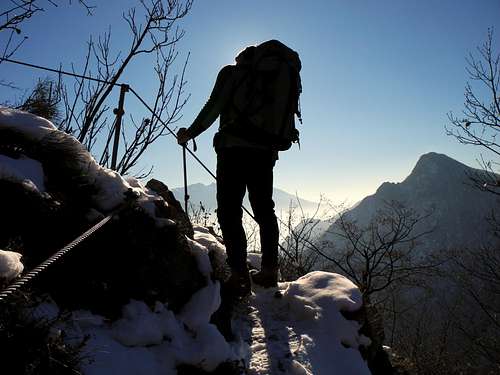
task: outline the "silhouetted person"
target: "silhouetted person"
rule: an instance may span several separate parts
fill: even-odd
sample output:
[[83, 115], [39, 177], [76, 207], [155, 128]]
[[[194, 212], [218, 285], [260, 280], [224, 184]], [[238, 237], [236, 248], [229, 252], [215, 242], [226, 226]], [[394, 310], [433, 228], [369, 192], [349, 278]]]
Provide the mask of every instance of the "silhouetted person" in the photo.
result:
[[252, 209], [260, 230], [262, 260], [261, 271], [252, 275], [253, 282], [265, 287], [276, 287], [278, 279], [278, 252], [279, 230], [272, 197], [273, 191], [273, 169], [278, 158], [278, 151], [288, 149], [294, 141], [298, 141], [298, 132], [295, 128], [294, 117], [298, 110], [298, 96], [300, 92], [300, 61], [297, 53], [278, 41], [272, 40], [256, 46], [248, 47], [236, 57], [236, 64], [226, 66], [220, 71], [209, 99], [190, 127], [178, 129], [178, 144], [184, 144], [204, 131], [220, 116], [220, 125], [213, 142], [217, 155], [217, 215], [227, 251], [228, 261], [232, 274], [227, 284], [235, 294], [242, 296], [250, 293], [250, 283], [247, 265], [247, 242], [242, 223], [242, 202], [247, 189]]

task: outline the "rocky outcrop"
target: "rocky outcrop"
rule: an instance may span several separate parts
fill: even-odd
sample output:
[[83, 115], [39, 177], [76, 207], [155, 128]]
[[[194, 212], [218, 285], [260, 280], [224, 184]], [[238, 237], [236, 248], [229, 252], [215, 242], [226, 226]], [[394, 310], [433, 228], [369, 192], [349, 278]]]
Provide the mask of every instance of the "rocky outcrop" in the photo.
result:
[[161, 204], [157, 204], [157, 216], [169, 218], [175, 221], [180, 233], [192, 238], [194, 234], [193, 227], [186, 212], [182, 208], [181, 204], [177, 201], [174, 195], [165, 184], [158, 180], [154, 179], [150, 179], [146, 185], [146, 187], [152, 190], [160, 196], [168, 205]]
[[179, 311], [195, 292], [204, 286], [205, 282], [198, 269], [196, 261], [189, 251], [189, 245], [175, 224], [159, 228], [153, 219], [135, 202], [131, 202], [128, 207], [122, 209], [118, 215], [100, 231], [86, 241], [41, 278], [41, 284], [44, 290], [50, 293], [58, 304], [69, 309], [85, 309], [112, 318], [119, 316], [122, 306], [132, 299], [144, 301], [152, 306], [157, 301], [168, 304], [170, 309], [175, 312]]
[[0, 205], [2, 209], [0, 220], [0, 248], [14, 250], [23, 254], [23, 263], [28, 271], [82, 233], [106, 215], [114, 213], [113, 220], [77, 247], [40, 277], [34, 286], [42, 292], [50, 293], [59, 306], [71, 309], [87, 309], [109, 317], [118, 315], [123, 305], [132, 298], [152, 303], [156, 301], [167, 303], [173, 311], [177, 311], [189, 300], [190, 296], [206, 284], [198, 269], [195, 258], [191, 253], [185, 236], [193, 237], [193, 229], [179, 203], [160, 181], [150, 180], [150, 192], [135, 180], [128, 182], [116, 173], [99, 167], [82, 145], [69, 135], [56, 131], [49, 131], [40, 139], [12, 130], [1, 128], [0, 151], [7, 162], [14, 163], [18, 160], [31, 160], [41, 165], [43, 188], [34, 187], [21, 178], [11, 178], [8, 174], [0, 179]]

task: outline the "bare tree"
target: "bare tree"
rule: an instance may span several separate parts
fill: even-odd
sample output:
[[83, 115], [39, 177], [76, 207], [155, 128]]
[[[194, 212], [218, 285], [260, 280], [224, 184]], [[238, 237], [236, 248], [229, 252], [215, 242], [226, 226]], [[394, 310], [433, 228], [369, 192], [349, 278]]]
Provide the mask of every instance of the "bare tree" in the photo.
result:
[[[90, 150], [101, 164], [109, 167], [111, 163], [111, 152], [116, 126], [115, 116], [110, 111], [117, 103], [110, 104], [110, 99], [119, 85], [125, 93], [129, 87], [119, 82], [132, 62], [143, 56], [148, 56], [151, 63], [150, 71], [156, 78], [158, 86], [150, 106], [154, 114], [149, 114], [144, 118], [137, 118], [131, 114], [123, 118], [124, 124], [120, 131], [121, 145], [116, 167], [121, 174], [129, 174], [133, 168], [136, 177], [146, 177], [152, 172], [152, 168], [136, 170], [138, 163], [150, 145], [169, 132], [167, 126], [173, 126], [181, 117], [181, 111], [190, 96], [184, 92], [185, 84], [185, 73], [189, 55], [179, 67], [174, 64], [178, 56], [177, 45], [185, 33], [178, 25], [181, 19], [186, 16], [192, 5], [192, 0], [138, 0], [138, 6], [123, 14], [123, 19], [130, 31], [130, 43], [125, 47], [112, 45], [111, 28], [101, 36], [88, 39], [83, 68], [78, 70], [72, 65], [73, 72], [79, 74], [68, 83], [60, 73], [53, 97], [59, 98], [52, 108], [60, 111], [60, 115], [56, 120], [58, 128], [73, 135]], [[25, 20], [37, 13], [43, 11], [44, 0], [10, 0], [11, 7], [7, 7], [3, 14], [5, 21], [0, 31], [20, 32], [19, 25]], [[35, 103], [30, 96], [20, 107], [33, 110]], [[78, 1], [90, 12], [92, 8], [83, 0]], [[47, 4], [56, 6], [58, 1], [46, 0]], [[179, 75], [172, 71], [175, 66], [180, 70]], [[32, 95], [40, 93], [38, 85]], [[82, 75], [92, 79], [81, 78]]]
[[[460, 335], [461, 345], [469, 348], [467, 361], [460, 361], [475, 364], [474, 373], [497, 373], [500, 369], [500, 357], [498, 353], [500, 329], [500, 257], [497, 243], [472, 249], [454, 250], [446, 255], [450, 261], [448, 268], [447, 277], [455, 283], [455, 293], [461, 302], [455, 313], [454, 327], [459, 333], [454, 332], [455, 337]], [[460, 117], [449, 112], [450, 126], [446, 128], [447, 134], [455, 137], [460, 143], [474, 145], [489, 154], [489, 157], [480, 157], [482, 171], [470, 176], [472, 183], [481, 190], [496, 195], [500, 195], [500, 178], [498, 172], [499, 161], [491, 159], [500, 157], [500, 144], [497, 138], [500, 131], [500, 55], [494, 48], [493, 30], [489, 29], [484, 43], [477, 48], [475, 53], [470, 53], [467, 59], [467, 70], [471, 82], [466, 83], [464, 108]], [[496, 208], [492, 206], [488, 224], [498, 239], [500, 231], [500, 222]]]
[[[81, 74], [95, 78], [96, 80], [75, 79], [72, 90], [63, 87], [62, 94], [65, 113], [59, 125], [60, 129], [72, 134], [94, 154], [102, 165], [109, 166], [112, 140], [116, 124], [109, 120], [110, 110], [109, 97], [131, 63], [140, 56], [146, 55], [154, 57], [153, 70], [159, 84], [151, 107], [156, 115], [138, 120], [129, 115], [128, 126], [123, 127], [121, 132], [122, 150], [116, 169], [123, 174], [127, 174], [138, 162], [148, 147], [157, 140], [168, 133], [166, 126], [175, 124], [181, 117], [181, 111], [188, 98], [184, 91], [186, 82], [184, 76], [188, 58], [184, 62], [180, 75], [170, 73], [178, 55], [177, 44], [185, 34], [177, 25], [191, 8], [192, 0], [150, 0], [139, 0], [140, 9], [131, 8], [123, 17], [129, 28], [131, 38], [126, 54], [122, 57], [120, 53], [112, 55], [111, 30], [96, 39], [92, 38], [88, 42], [84, 67]], [[151, 170], [138, 173], [138, 177], [144, 177], [150, 174]]]
[[360, 226], [354, 221], [349, 218], [348, 212], [343, 212], [332, 229], [331, 234], [343, 240], [344, 245], [337, 253], [338, 262], [342, 264], [341, 270], [357, 284], [364, 295], [368, 296], [385, 289], [395, 282], [409, 279], [417, 273], [428, 270], [432, 266], [424, 262], [414, 251], [421, 238], [432, 232], [432, 229], [419, 229], [418, 224], [423, 222], [430, 216], [431, 212], [422, 214], [408, 208], [396, 201], [386, 202], [384, 209], [379, 210], [366, 226]]
[[467, 250], [455, 251], [451, 254], [451, 258], [456, 268], [450, 275], [462, 292], [465, 307], [461, 310], [462, 320], [458, 323], [458, 327], [465, 337], [475, 349], [475, 353], [495, 367], [496, 371], [500, 370], [500, 354], [498, 350], [500, 346], [500, 253], [496, 247], [482, 247], [473, 251]]
[[[5, 44], [2, 48], [1, 55], [2, 58], [9, 58], [18, 50], [27, 38], [27, 36], [22, 34], [22, 23], [29, 19], [38, 13], [44, 12], [46, 6], [57, 6], [60, 1], [56, 0], [4, 0], [0, 6], [0, 35], [5, 37]], [[89, 15], [95, 7], [90, 5], [84, 0], [78, 0], [78, 3], [84, 7]]]
[[[421, 256], [414, 251], [422, 239], [434, 230], [425, 222], [432, 214], [431, 210], [419, 213], [396, 201], [386, 202], [384, 207], [376, 212], [366, 225], [361, 225], [351, 218], [349, 210], [342, 205], [338, 208], [321, 200], [315, 212], [310, 216], [305, 215], [299, 204], [298, 209], [291, 207], [286, 220], [281, 220], [283, 232], [287, 233], [281, 249], [281, 266], [290, 279], [300, 276], [315, 269], [322, 269], [338, 272], [350, 278], [361, 290], [366, 300], [373, 294], [384, 290], [397, 282], [410, 285], [416, 275], [431, 272], [439, 262]], [[329, 206], [327, 210], [319, 214], [319, 206]], [[328, 225], [326, 230], [318, 227]]]
[[[59, 0], [3, 0], [0, 5], [0, 65], [6, 59], [10, 58], [18, 51], [28, 38], [22, 29], [22, 24], [36, 14], [44, 12], [47, 6], [52, 7], [58, 6]], [[93, 13], [94, 6], [88, 4], [86, 0], [78, 0], [78, 4], [82, 5], [86, 10], [89, 15]], [[6, 87], [13, 89], [20, 89], [12, 82], [1, 78], [0, 85]]]
[[205, 206], [201, 200], [198, 204], [194, 204], [191, 202], [189, 202], [188, 209], [188, 214], [190, 221], [193, 225], [197, 225], [208, 228], [211, 232], [216, 233], [218, 237], [221, 237], [220, 231], [220, 227], [217, 220], [215, 211], [205, 208]]
[[280, 254], [280, 269], [281, 275], [284, 280], [294, 280], [320, 266], [320, 255], [310, 247], [319, 237], [318, 228], [322, 222], [327, 220], [324, 213], [320, 216], [320, 210], [324, 202], [323, 198], [321, 198], [312, 214], [306, 214], [297, 196], [296, 203], [291, 201], [285, 218], [280, 220], [280, 232], [284, 237]]
[[296, 237], [295, 242], [301, 243], [301, 251], [313, 252], [317, 254], [322, 268], [343, 274], [351, 279], [360, 289], [366, 298], [389, 287], [395, 282], [407, 280], [416, 274], [428, 271], [436, 265], [421, 257], [416, 256], [414, 250], [421, 239], [434, 229], [420, 229], [419, 224], [424, 223], [433, 212], [428, 212], [421, 214], [414, 211], [397, 202], [387, 202], [385, 207], [377, 212], [367, 225], [361, 226], [350, 218], [348, 210], [343, 209], [328, 219], [333, 223], [321, 238], [312, 238], [308, 233], [311, 228], [305, 231], [306, 235], [299, 236], [297, 230], [293, 231], [292, 238]]
[[[387, 344], [394, 348], [410, 360], [414, 368], [412, 372], [419, 374], [496, 374], [500, 369], [500, 358], [498, 351], [500, 344], [500, 323], [499, 319], [500, 307], [500, 257], [496, 248], [483, 247], [478, 249], [453, 249], [440, 251], [439, 256], [446, 261], [437, 274], [419, 281], [423, 284], [428, 283], [431, 287], [396, 296], [394, 311], [389, 311], [387, 303], [383, 304], [383, 312], [390, 338]], [[397, 318], [397, 322], [391, 322], [391, 317]]]
[[[467, 71], [471, 80], [466, 84], [464, 108], [461, 117], [449, 112], [448, 117], [451, 125], [446, 128], [447, 134], [453, 136], [461, 143], [479, 146], [496, 157], [500, 156], [500, 144], [497, 138], [500, 132], [500, 55], [494, 51], [493, 36], [493, 31], [489, 28], [486, 41], [477, 48], [476, 54], [470, 53], [467, 59]], [[470, 176], [474, 184], [482, 190], [495, 194], [500, 195], [500, 179], [497, 173], [499, 162], [481, 157], [480, 162], [484, 172]]]
[[388, 343], [392, 347], [401, 355], [409, 361], [412, 374], [420, 374], [424, 375], [431, 374], [443, 375], [452, 374], [468, 374], [489, 373], [480, 371], [480, 367], [475, 363], [470, 344], [457, 330], [456, 325], [461, 319], [462, 302], [457, 297], [455, 301], [441, 301], [437, 304], [436, 297], [431, 294], [424, 296], [419, 296], [418, 301], [415, 305], [399, 312], [396, 333]]

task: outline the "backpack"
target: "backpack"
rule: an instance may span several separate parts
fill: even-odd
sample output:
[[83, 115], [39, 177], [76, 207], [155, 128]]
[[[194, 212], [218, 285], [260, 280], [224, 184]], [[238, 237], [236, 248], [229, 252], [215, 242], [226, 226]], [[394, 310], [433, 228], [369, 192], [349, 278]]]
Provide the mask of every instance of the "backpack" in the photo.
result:
[[297, 53], [277, 40], [271, 40], [256, 46], [249, 47], [236, 58], [237, 66], [243, 71], [233, 90], [232, 105], [237, 116], [232, 125], [228, 127], [229, 131], [247, 140], [268, 146], [274, 150], [281, 151], [288, 150], [294, 143], [299, 142], [299, 132], [295, 126], [295, 114], [302, 123], [299, 105], [299, 96], [302, 90], [300, 76], [301, 62]]

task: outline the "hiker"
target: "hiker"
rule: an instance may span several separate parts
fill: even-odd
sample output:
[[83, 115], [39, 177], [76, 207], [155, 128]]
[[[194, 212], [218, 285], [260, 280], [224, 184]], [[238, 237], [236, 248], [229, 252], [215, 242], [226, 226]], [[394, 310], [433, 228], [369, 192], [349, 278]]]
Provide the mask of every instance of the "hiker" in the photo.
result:
[[248, 47], [235, 58], [236, 64], [226, 66], [220, 70], [209, 99], [189, 128], [180, 128], [177, 134], [179, 144], [183, 145], [210, 127], [220, 115], [219, 131], [214, 136], [213, 145], [217, 154], [217, 216], [222, 233], [232, 274], [226, 285], [242, 297], [250, 292], [250, 280], [247, 265], [247, 242], [242, 223], [242, 202], [247, 189], [250, 203], [259, 227], [262, 257], [261, 271], [252, 274], [253, 282], [264, 287], [276, 287], [278, 279], [278, 254], [279, 230], [272, 197], [273, 191], [273, 169], [278, 158], [278, 151], [289, 149], [292, 143], [298, 141], [298, 132], [295, 127], [294, 117], [296, 113], [300, 117], [298, 102], [301, 86], [299, 73], [301, 66], [298, 54], [277, 40], [270, 40], [259, 45]]

